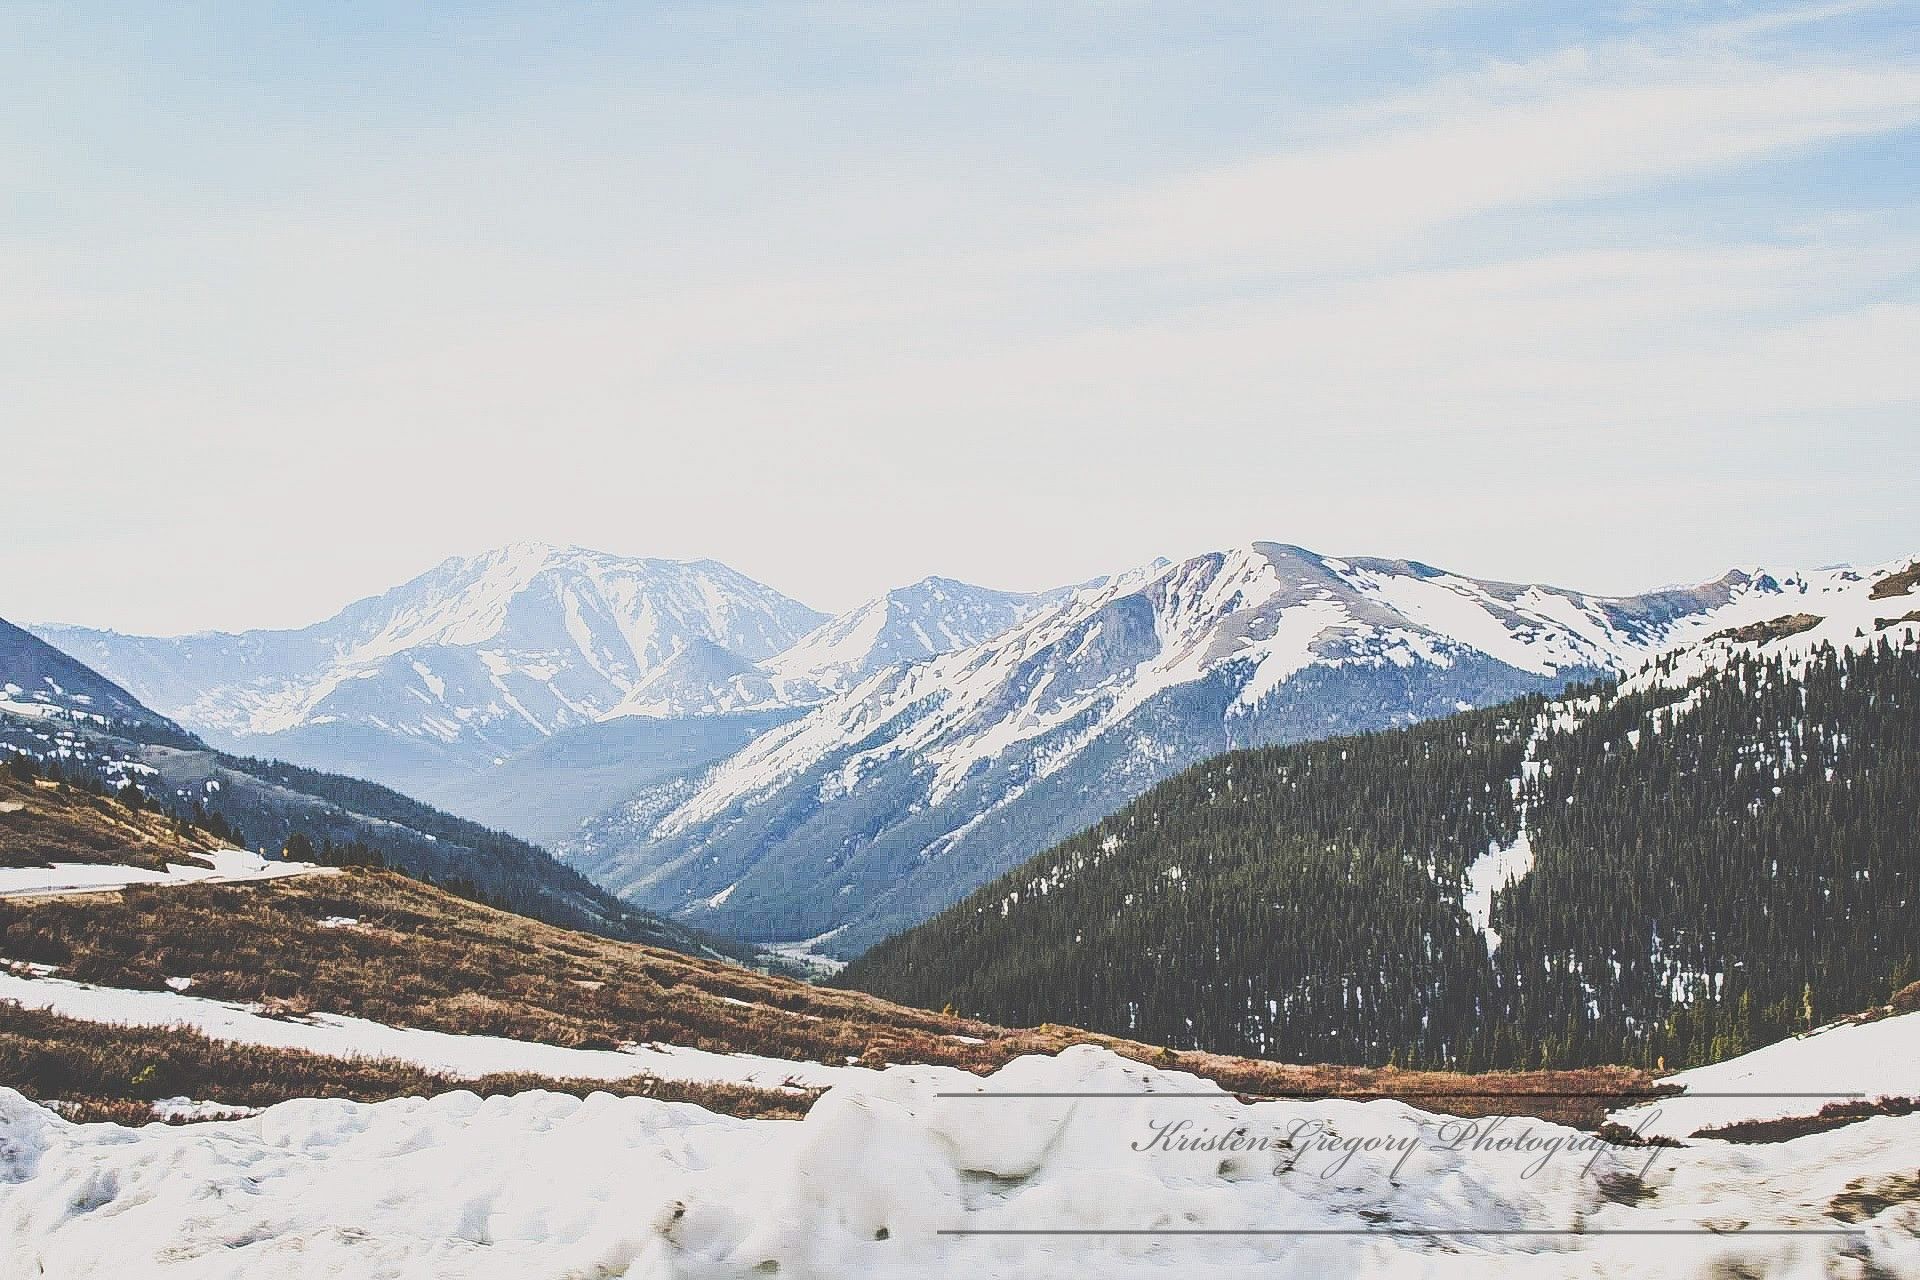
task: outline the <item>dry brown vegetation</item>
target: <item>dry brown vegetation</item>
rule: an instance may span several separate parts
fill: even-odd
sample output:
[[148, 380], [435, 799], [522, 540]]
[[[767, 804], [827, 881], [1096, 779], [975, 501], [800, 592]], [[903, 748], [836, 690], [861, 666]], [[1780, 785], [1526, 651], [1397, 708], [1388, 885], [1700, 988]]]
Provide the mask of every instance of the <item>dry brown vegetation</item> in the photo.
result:
[[1869, 599], [1876, 600], [1885, 599], [1907, 594], [1920, 584], [1920, 561], [1916, 561], [1905, 569], [1891, 574], [1877, 582], [1869, 593]]
[[44, 866], [54, 862], [114, 863], [159, 869], [169, 862], [193, 864], [195, 853], [213, 848], [218, 844], [206, 832], [191, 828], [177, 830], [171, 818], [152, 811], [136, 811], [107, 796], [94, 794], [74, 784], [20, 776], [9, 766], [0, 764], [0, 867]]
[[1743, 643], [1764, 643], [1802, 633], [1819, 625], [1824, 620], [1820, 616], [1804, 613], [1798, 613], [1769, 620], [1723, 630], [1709, 635], [1708, 640], [1726, 639]]
[[1920, 1201], [1920, 1172], [1883, 1175], [1876, 1178], [1857, 1178], [1851, 1181], [1843, 1191], [1829, 1202], [1828, 1216], [1848, 1224], [1864, 1222], [1899, 1204]]
[[721, 1083], [687, 1083], [640, 1075], [613, 1082], [559, 1079], [523, 1074], [497, 1074], [471, 1080], [458, 1079], [392, 1060], [334, 1058], [304, 1052], [215, 1041], [190, 1029], [104, 1026], [0, 1002], [0, 1082], [38, 1100], [58, 1099], [68, 1119], [145, 1123], [156, 1100], [183, 1096], [238, 1107], [261, 1107], [297, 1098], [347, 1098], [362, 1101], [429, 1095], [464, 1089], [486, 1096], [545, 1089], [581, 1095], [596, 1091], [695, 1103], [711, 1111], [757, 1118], [797, 1118], [818, 1094]]
[[985, 1073], [1020, 1055], [1091, 1042], [1152, 1065], [1194, 1072], [1246, 1096], [1400, 1097], [1424, 1108], [1466, 1114], [1529, 1114], [1591, 1127], [1622, 1101], [1658, 1092], [1647, 1073], [1619, 1068], [1478, 1076], [1379, 1069], [1294, 1065], [1170, 1050], [1059, 1026], [1015, 1029], [899, 1006], [862, 993], [822, 988], [678, 953], [577, 933], [472, 903], [390, 872], [350, 868], [339, 875], [243, 885], [171, 885], [70, 899], [0, 902], [0, 957], [58, 965], [63, 977], [114, 986], [159, 989], [167, 978], [192, 978], [194, 995], [257, 1002], [292, 1016], [318, 1010], [460, 1034], [490, 1034], [565, 1046], [603, 1048], [645, 1041], [839, 1064], [937, 1063]]
[[1712, 1138], [1747, 1144], [1782, 1142], [1843, 1127], [1877, 1116], [1902, 1116], [1911, 1114], [1917, 1109], [1914, 1098], [1890, 1097], [1869, 1101], [1862, 1100], [1826, 1103], [1815, 1115], [1746, 1121], [1699, 1130], [1691, 1136], [1698, 1138]]

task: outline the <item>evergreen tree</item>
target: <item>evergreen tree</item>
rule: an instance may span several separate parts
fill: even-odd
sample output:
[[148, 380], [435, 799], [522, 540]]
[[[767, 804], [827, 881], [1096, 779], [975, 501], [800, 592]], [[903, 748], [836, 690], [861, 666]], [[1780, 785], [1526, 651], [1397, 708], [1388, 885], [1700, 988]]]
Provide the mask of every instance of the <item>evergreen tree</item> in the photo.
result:
[[[1288, 1059], [1482, 1068], [1622, 1062], [1678, 1068], [1745, 1051], [1839, 1013], [1879, 1003], [1917, 975], [1912, 919], [1920, 891], [1920, 650], [1881, 644], [1843, 655], [1828, 650], [1796, 668], [1751, 651], [1684, 691], [1588, 686], [1551, 705], [1536, 697], [1390, 732], [1222, 756], [1189, 770], [922, 925], [883, 942], [850, 965], [840, 981], [890, 997], [1023, 1025], [1055, 1020], [1173, 1045]], [[1491, 899], [1493, 946], [1464, 913], [1468, 868], [1495, 847], [1514, 847], [1524, 821], [1532, 869]]]

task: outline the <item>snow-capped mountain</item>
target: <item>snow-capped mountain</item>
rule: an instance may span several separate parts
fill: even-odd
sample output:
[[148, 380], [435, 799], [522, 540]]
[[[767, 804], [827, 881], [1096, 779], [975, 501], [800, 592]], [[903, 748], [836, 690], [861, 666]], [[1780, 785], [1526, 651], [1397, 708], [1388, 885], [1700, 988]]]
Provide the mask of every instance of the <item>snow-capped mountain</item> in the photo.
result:
[[[1737, 1044], [1809, 1028], [1815, 1014], [1876, 1004], [1913, 977], [1911, 905], [1920, 892], [1912, 835], [1920, 784], [1920, 563], [1773, 576], [1771, 587], [1736, 592], [1704, 638], [1656, 656], [1624, 680], [1368, 735], [1220, 755], [1166, 781], [927, 921], [864, 952], [842, 975], [846, 984], [896, 1001], [953, 1005], [1006, 1026], [1050, 1020], [1215, 1052], [1490, 1069], [1554, 1060], [1708, 1062]], [[1700, 1017], [1716, 1004], [1738, 1024]]]
[[1779, 591], [1748, 596], [1745, 608], [1717, 615], [1696, 642], [1647, 660], [1627, 674], [1620, 686], [1622, 696], [1653, 689], [1684, 689], [1705, 676], [1731, 666], [1742, 657], [1763, 657], [1802, 669], [1816, 651], [1855, 652], [1877, 644], [1910, 643], [1920, 626], [1920, 561], [1898, 560], [1866, 568], [1838, 567], [1780, 576]]
[[[154, 638], [59, 625], [37, 627], [38, 635], [123, 680], [141, 697], [225, 748], [373, 778], [517, 832], [551, 834], [554, 814], [525, 822], [515, 794], [495, 794], [489, 780], [505, 764], [528, 752], [573, 761], [580, 751], [547, 752], [546, 742], [601, 722], [635, 718], [688, 721], [689, 741], [731, 743], [739, 736], [728, 720], [812, 705], [889, 666], [988, 639], [1062, 595], [1008, 593], [934, 577], [887, 593], [830, 619], [718, 563], [624, 558], [578, 548], [520, 544], [446, 562], [417, 578], [306, 629]], [[649, 766], [578, 811], [574, 823], [619, 800], [658, 771]]]
[[785, 650], [755, 664], [714, 643], [688, 645], [634, 684], [624, 699], [602, 718], [631, 715], [670, 718], [817, 704], [890, 666], [924, 659], [994, 637], [1031, 614], [1065, 597], [1071, 589], [1034, 593], [1003, 592], [938, 577], [929, 577], [909, 586], [895, 589], [825, 621]]
[[585, 870], [644, 904], [746, 936], [779, 940], [833, 934], [825, 948], [844, 956], [928, 914], [1186, 766], [1222, 750], [1388, 727], [1635, 668], [1656, 653], [1728, 628], [1759, 624], [1858, 585], [1847, 569], [1813, 574], [1734, 571], [1709, 584], [1621, 598], [1465, 578], [1410, 561], [1326, 558], [1300, 548], [1263, 543], [1128, 573], [1072, 594], [988, 641], [877, 672], [699, 775], [644, 794], [592, 822], [568, 851]]
[[719, 563], [626, 558], [579, 548], [518, 544], [470, 557], [455, 558], [384, 594], [355, 603], [331, 619], [303, 629], [151, 638], [66, 626], [38, 626], [38, 635], [125, 683], [138, 697], [229, 748], [360, 774], [432, 796], [449, 776], [472, 772], [567, 727], [597, 720], [647, 678], [702, 662], [745, 665], [783, 650], [822, 621], [824, 616]]
[[760, 665], [713, 641], [694, 638], [633, 684], [621, 701], [597, 718], [606, 719], [635, 716], [659, 719], [675, 719], [787, 705]]
[[665, 779], [682, 780], [738, 750], [756, 734], [897, 662], [920, 659], [989, 638], [1065, 594], [1001, 592], [937, 577], [885, 593], [823, 623], [784, 652], [757, 664], [709, 641], [693, 641], [637, 681], [595, 725], [568, 729], [437, 793], [435, 799], [465, 815], [543, 843], [570, 837], [586, 819]]
[[1068, 597], [1072, 588], [1036, 593], [1002, 592], [931, 575], [914, 584], [888, 592], [830, 620], [763, 665], [786, 702], [814, 702], [849, 689], [879, 671], [899, 663], [916, 661], [982, 642], [1000, 634], [1035, 613]]

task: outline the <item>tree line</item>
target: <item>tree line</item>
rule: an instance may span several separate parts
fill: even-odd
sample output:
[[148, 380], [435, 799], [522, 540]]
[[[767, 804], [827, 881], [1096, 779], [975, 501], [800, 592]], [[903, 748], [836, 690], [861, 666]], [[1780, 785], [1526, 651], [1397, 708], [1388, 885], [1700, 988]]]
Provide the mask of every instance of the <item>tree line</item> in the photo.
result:
[[[1282, 1059], [1475, 1070], [1620, 1063], [1673, 1068], [1713, 1061], [1886, 998], [1920, 968], [1914, 909], [1920, 898], [1920, 651], [1882, 641], [1852, 653], [1824, 650], [1800, 666], [1748, 651], [1684, 691], [1588, 685], [1551, 702], [1535, 696], [1394, 731], [1223, 755], [1191, 769], [919, 927], [885, 941], [851, 964], [840, 981], [893, 998], [1019, 1025], [1061, 1021], [1160, 1043]], [[1493, 896], [1490, 942], [1464, 910], [1469, 866], [1523, 836], [1532, 870]]]

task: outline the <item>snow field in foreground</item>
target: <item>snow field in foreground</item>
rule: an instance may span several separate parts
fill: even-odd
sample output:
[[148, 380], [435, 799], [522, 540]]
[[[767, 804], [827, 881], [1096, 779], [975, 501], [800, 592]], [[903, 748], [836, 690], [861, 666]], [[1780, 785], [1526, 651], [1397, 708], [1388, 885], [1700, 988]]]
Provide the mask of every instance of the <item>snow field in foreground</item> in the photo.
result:
[[[1743, 1147], [1714, 1142], [1601, 1156], [1471, 1145], [1454, 1123], [1393, 1102], [1239, 1103], [1206, 1083], [1081, 1046], [1054, 1058], [1024, 1057], [984, 1080], [947, 1068], [898, 1067], [849, 1079], [798, 1122], [733, 1120], [681, 1103], [537, 1093], [483, 1100], [465, 1093], [368, 1105], [337, 1101], [288, 1102], [249, 1119], [181, 1128], [72, 1125], [0, 1089], [0, 1274], [85, 1277], [590, 1277], [1223, 1276], [1920, 1276], [1920, 1204], [1883, 1206], [1853, 1234], [1777, 1236], [1468, 1235], [1466, 1227], [1552, 1232], [1755, 1226], [1842, 1230], [1827, 1206], [1850, 1185], [1913, 1172], [1920, 1117], [1881, 1118], [1781, 1145]], [[957, 1236], [942, 1231], [985, 1228], [1038, 1230], [1339, 1231], [1343, 1235]], [[1189, 1136], [1292, 1137], [1292, 1149], [1139, 1149], [1182, 1120]], [[941, 1091], [1192, 1093], [1183, 1098], [954, 1098]], [[1535, 1121], [1515, 1121], [1539, 1143], [1589, 1141], [1584, 1134]], [[1445, 1239], [1378, 1234], [1381, 1227], [1433, 1229]], [[1362, 1139], [1395, 1146], [1342, 1151]]]

